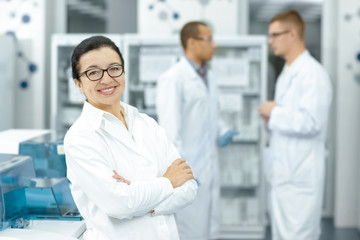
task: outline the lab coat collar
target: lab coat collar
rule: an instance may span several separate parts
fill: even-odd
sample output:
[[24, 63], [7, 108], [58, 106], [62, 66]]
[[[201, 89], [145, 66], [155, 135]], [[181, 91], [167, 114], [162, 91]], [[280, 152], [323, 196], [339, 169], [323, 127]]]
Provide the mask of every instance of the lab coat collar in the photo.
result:
[[291, 65], [284, 65], [283, 70], [280, 76], [281, 79], [278, 81], [283, 81], [282, 86], [282, 88], [277, 89], [278, 93], [278, 97], [276, 97], [276, 101], [280, 101], [285, 95], [286, 91], [290, 88], [293, 82], [293, 81], [299, 73], [299, 71], [303, 71], [303, 63], [308, 57], [309, 59], [310, 53], [306, 50], [298, 56]]
[[200, 76], [198, 74], [195, 69], [194, 69], [186, 58], [187, 57], [183, 56], [180, 61], [181, 64], [184, 65], [184, 72], [189, 73], [190, 76], [188, 76], [192, 79], [199, 79], [201, 80]]
[[[91, 128], [94, 131], [98, 130], [102, 124], [105, 115], [110, 120], [113, 116], [114, 118], [116, 117], [112, 114], [95, 107], [91, 104], [86, 101], [84, 103], [82, 114], [81, 113], [83, 120], [84, 118]], [[128, 122], [128, 107], [123, 103], [119, 103], [124, 107], [125, 113], [125, 117], [127, 124]]]
[[288, 67], [290, 71], [294, 71], [294, 70], [296, 71], [300, 66], [301, 68], [302, 64], [303, 60], [309, 57], [310, 55], [310, 54], [306, 48], [305, 51], [298, 56], [291, 65], [288, 66]]
[[[142, 134], [143, 128], [141, 124], [136, 124], [136, 114], [138, 114], [137, 109], [134, 108], [124, 103], [120, 103], [124, 109], [125, 113], [125, 120], [128, 126], [129, 130], [127, 130], [125, 126], [120, 124], [115, 124], [116, 121], [118, 121], [115, 116], [107, 112], [97, 108], [85, 101], [82, 114], [82, 117], [90, 127], [94, 131], [98, 130], [101, 126], [107, 133], [118, 139], [134, 152], [148, 160], [149, 155], [143, 148], [138, 145], [135, 141], [142, 141]], [[115, 128], [118, 131], [114, 131]], [[103, 121], [106, 119], [107, 121]]]
[[83, 106], [83, 110], [81, 115], [82, 119], [85, 119], [89, 125], [91, 129], [91, 130], [96, 131], [101, 125], [104, 113], [106, 112], [95, 107], [91, 104], [86, 101], [85, 101]]
[[210, 86], [211, 76], [210, 78], [210, 73], [208, 70], [207, 83], [207, 84], [204, 81], [201, 76], [197, 73], [195, 69], [186, 58], [187, 57], [183, 56], [180, 61], [180, 65], [181, 63], [183, 66], [183, 72], [188, 75], [187, 79], [190, 79], [194, 81], [198, 81], [201, 82], [202, 87], [202, 91], [208, 92], [208, 88], [207, 85]]
[[185, 58], [195, 70], [202, 78], [206, 78], [207, 77], [207, 73], [209, 68], [207, 62], [204, 62], [204, 65], [202, 66], [199, 65], [194, 61], [186, 56], [184, 56]]

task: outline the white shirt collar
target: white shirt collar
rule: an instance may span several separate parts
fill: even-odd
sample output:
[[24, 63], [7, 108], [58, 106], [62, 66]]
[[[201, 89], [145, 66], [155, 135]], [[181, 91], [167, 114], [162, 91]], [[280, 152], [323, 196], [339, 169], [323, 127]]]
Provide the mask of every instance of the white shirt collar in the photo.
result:
[[[99, 129], [102, 125], [104, 118], [108, 119], [117, 118], [112, 114], [95, 107], [91, 104], [89, 102], [85, 101], [83, 107], [82, 113], [81, 116], [87, 123], [91, 128], [91, 129], [95, 131]], [[127, 104], [120, 102], [121, 106], [123, 106], [125, 111], [125, 119], [128, 124], [129, 119], [128, 116], [128, 109]]]

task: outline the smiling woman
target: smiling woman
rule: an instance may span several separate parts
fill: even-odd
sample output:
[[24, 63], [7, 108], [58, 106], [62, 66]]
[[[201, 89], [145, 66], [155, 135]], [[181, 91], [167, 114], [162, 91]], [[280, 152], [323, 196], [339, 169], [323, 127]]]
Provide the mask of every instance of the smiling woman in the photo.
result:
[[[125, 78], [124, 74], [118, 74], [116, 69], [122, 69], [122, 65], [123, 63], [117, 52], [108, 47], [101, 47], [101, 48], [87, 52], [80, 57], [78, 68], [80, 71], [79, 78], [74, 80], [79, 89], [86, 97], [88, 102], [99, 109], [112, 113], [114, 116], [119, 117], [120, 112], [124, 112], [120, 105], [120, 99], [125, 87]], [[110, 76], [109, 72], [116, 72], [118, 76]], [[125, 123], [124, 119], [120, 117], [124, 124]]]
[[67, 168], [67, 175], [71, 183], [71, 190], [76, 204], [86, 222], [87, 228], [85, 239], [118, 239], [121, 235], [121, 239], [179, 239], [175, 221], [173, 214], [193, 201], [197, 192], [197, 186], [190, 168], [186, 162], [167, 138], [163, 129], [158, 126], [156, 122], [145, 114], [140, 114], [135, 108], [120, 101], [125, 86], [124, 62], [120, 51], [110, 39], [102, 36], [96, 36], [84, 40], [75, 49], [72, 56], [72, 71], [75, 84], [86, 97], [81, 115], [67, 133], [64, 140]]
[[[84, 46], [76, 49], [72, 57], [73, 61], [73, 76], [75, 83], [83, 94], [87, 97], [87, 102], [100, 109], [109, 112], [126, 124], [123, 111], [124, 111], [120, 104], [120, 99], [125, 87], [125, 77], [123, 69], [124, 63], [123, 58], [118, 48], [110, 40], [103, 37], [98, 36], [92, 38], [93, 42], [85, 40]], [[107, 74], [104, 73], [106, 70]]]

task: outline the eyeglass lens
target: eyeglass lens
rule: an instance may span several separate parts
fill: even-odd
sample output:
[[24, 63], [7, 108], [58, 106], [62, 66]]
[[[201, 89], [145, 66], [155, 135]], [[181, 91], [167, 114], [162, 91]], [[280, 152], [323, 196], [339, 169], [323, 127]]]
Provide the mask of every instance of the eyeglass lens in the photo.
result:
[[110, 77], [119, 77], [123, 72], [123, 67], [120, 65], [115, 65], [117, 66], [112, 66], [106, 69], [97, 69], [97, 68], [87, 71], [86, 74], [89, 79], [90, 80], [94, 81], [98, 80], [102, 78], [105, 71], [108, 73]]

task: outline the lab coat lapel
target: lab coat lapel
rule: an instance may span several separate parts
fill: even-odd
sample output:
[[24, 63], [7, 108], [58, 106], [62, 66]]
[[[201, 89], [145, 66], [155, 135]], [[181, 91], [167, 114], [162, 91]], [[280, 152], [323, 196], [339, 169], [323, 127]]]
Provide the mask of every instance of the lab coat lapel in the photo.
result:
[[139, 119], [135, 118], [133, 120], [133, 126], [132, 133], [137, 149], [142, 155], [145, 158], [151, 161], [150, 153], [143, 147], [143, 143], [144, 131], [148, 130], [147, 131], [149, 132], [149, 129], [145, 129], [144, 130], [144, 126]]
[[295, 60], [290, 66], [286, 74], [283, 69], [283, 71], [279, 78], [279, 86], [283, 86], [282, 87], [277, 89], [278, 93], [279, 93], [276, 100], [278, 102], [282, 102], [283, 99], [286, 94], [292, 85], [294, 81], [299, 73], [299, 68], [303, 62], [304, 60], [308, 55], [309, 54], [307, 50], [305, 52], [298, 56]]
[[184, 68], [186, 72], [190, 76], [187, 78], [192, 80], [190, 81], [194, 81], [201, 86], [201, 89], [198, 89], [207, 93], [208, 93], [207, 88], [203, 80], [196, 71], [191, 65], [185, 57], [183, 57], [181, 61], [184, 66]]
[[297, 75], [296, 71], [294, 74], [293, 69], [288, 69], [289, 72], [287, 73], [282, 74], [279, 79], [279, 85], [281, 88], [280, 87], [277, 89], [278, 93], [278, 95], [276, 101], [278, 102], [282, 102], [283, 99], [286, 94], [290, 88], [293, 80], [296, 75]]

